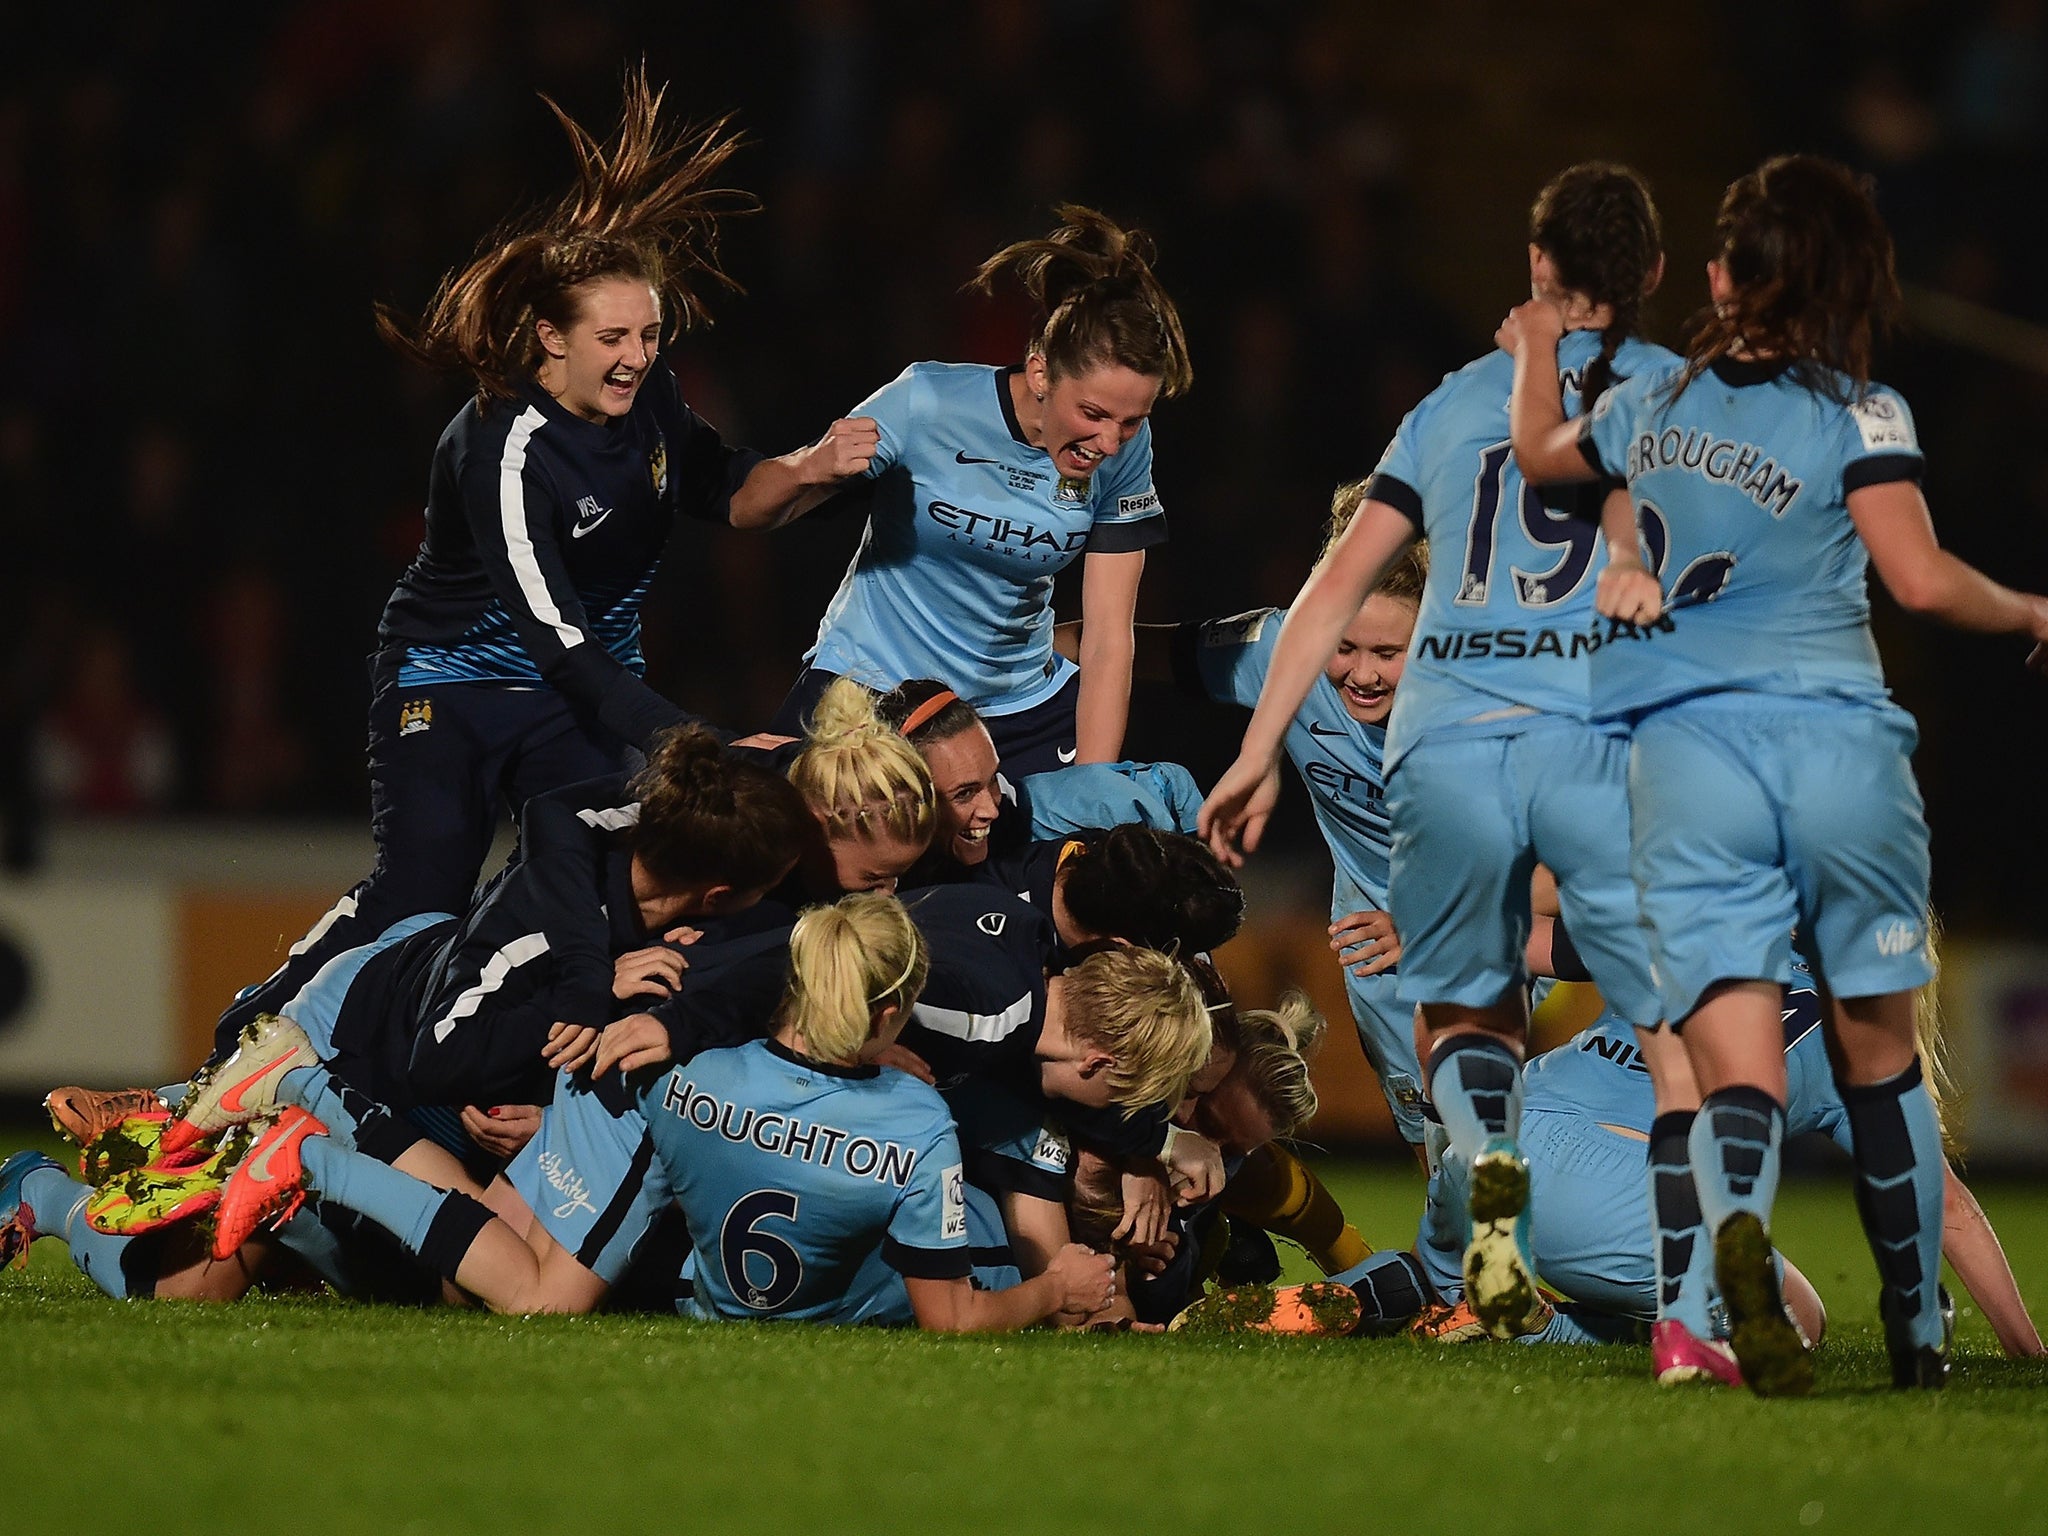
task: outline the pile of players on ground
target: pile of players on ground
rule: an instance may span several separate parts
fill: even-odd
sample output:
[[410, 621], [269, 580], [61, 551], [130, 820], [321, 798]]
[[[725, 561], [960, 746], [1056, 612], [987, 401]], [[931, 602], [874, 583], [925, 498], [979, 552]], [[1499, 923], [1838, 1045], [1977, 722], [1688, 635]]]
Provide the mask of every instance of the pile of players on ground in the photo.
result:
[[[1896, 1386], [1938, 1388], [1949, 1373], [1943, 1249], [2010, 1353], [2042, 1350], [1996, 1238], [1941, 1150], [1926, 831], [1908, 761], [1912, 724], [1889, 700], [1868, 628], [1867, 564], [1912, 608], [2048, 643], [2048, 601], [1997, 586], [1933, 543], [1910, 413], [1868, 374], [1872, 333], [1897, 298], [1889, 238], [1856, 178], [1810, 156], [1770, 160], [1723, 199], [1711, 296], [1683, 359], [1632, 334], [1664, 262], [1649, 188], [1623, 166], [1575, 165], [1542, 189], [1529, 216], [1530, 303], [1409, 415], [1371, 477], [1339, 491], [1326, 550], [1291, 609], [1158, 628], [1132, 624], [1145, 550], [1165, 537], [1147, 420], [1193, 376], [1146, 241], [1086, 208], [989, 258], [978, 279], [1016, 278], [1042, 317], [1021, 367], [916, 363], [805, 449], [773, 459], [730, 447], [685, 405], [659, 350], [666, 314], [694, 317], [722, 197], [705, 183], [732, 148], [720, 130], [674, 139], [637, 76], [611, 145], [571, 128], [580, 186], [555, 209], [488, 242], [415, 327], [383, 315], [387, 339], [478, 384], [436, 451], [423, 549], [385, 611], [370, 717], [379, 868], [223, 1015], [211, 1061], [173, 1088], [51, 1093], [81, 1175], [30, 1151], [0, 1163], [0, 1257], [52, 1235], [109, 1295], [235, 1299], [256, 1282], [317, 1277], [347, 1295], [534, 1312], [649, 1304], [709, 1318], [911, 1323], [933, 1329], [1171, 1326], [1605, 1343], [1648, 1335], [1656, 1377], [1805, 1392], [1822, 1309], [1767, 1233], [1784, 1138], [1818, 1131], [1851, 1150]], [[1281, 1145], [1316, 1112], [1308, 1062], [1324, 1026], [1303, 1001], [1239, 1009], [1207, 959], [1244, 918], [1233, 862], [1256, 846], [1286, 754], [1302, 776], [1336, 868], [1330, 931], [1361, 1042], [1429, 1184], [1414, 1248], [1369, 1253], [1326, 1189]], [[675, 517], [773, 528], [836, 496], [867, 498], [868, 531], [772, 734], [735, 741], [690, 722], [642, 681], [638, 605]], [[1119, 763], [1133, 676], [1253, 709], [1242, 752], [1205, 801], [1176, 765]], [[1591, 978], [1611, 1010], [1574, 1041], [1524, 1064], [1531, 986]], [[517, 856], [472, 896], [500, 795], [522, 807]], [[1051, 576], [1083, 559], [1082, 624], [1055, 644]], [[1275, 1233], [1300, 1245], [1331, 1280], [1276, 1292]]]

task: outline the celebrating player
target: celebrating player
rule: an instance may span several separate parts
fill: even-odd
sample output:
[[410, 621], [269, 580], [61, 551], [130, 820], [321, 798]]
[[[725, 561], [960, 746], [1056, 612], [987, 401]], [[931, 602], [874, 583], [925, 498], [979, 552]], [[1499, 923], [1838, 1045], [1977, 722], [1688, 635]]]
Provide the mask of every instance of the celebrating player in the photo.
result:
[[1946, 1378], [1946, 1326], [1937, 1295], [1945, 1163], [1913, 1030], [1915, 992], [1930, 977], [1923, 925], [1928, 879], [1928, 836], [1909, 760], [1915, 725], [1889, 698], [1868, 625], [1867, 565], [1904, 606], [1967, 628], [2048, 638], [2048, 600], [2005, 589], [1938, 547], [1918, 483], [1924, 463], [1905, 401], [1869, 378], [1872, 339], [1899, 304], [1891, 241], [1865, 186], [1844, 168], [1813, 156], [1775, 158], [1730, 186], [1719, 211], [1710, 298], [1685, 358], [1626, 380], [1577, 423], [1563, 420], [1551, 374], [1555, 309], [1522, 305], [1501, 332], [1517, 353], [1514, 444], [1525, 473], [1538, 482], [1600, 475], [1626, 480], [1633, 509], [1612, 497], [1599, 608], [1616, 620], [1594, 661], [1595, 713], [1634, 720], [1631, 801], [1635, 870], [1669, 1017], [1684, 1021], [1684, 1041], [1705, 1102], [1690, 1136], [1694, 1173], [1745, 1380], [1761, 1395], [1808, 1391], [1812, 1368], [1781, 1303], [1767, 1235], [1784, 1129], [1787, 1078], [1778, 1021], [1795, 925], [1833, 1002], [1828, 1023], [1858, 1166], [1859, 1206], [1883, 1282], [1882, 1307], [1896, 1386], [1939, 1388]]
[[[1022, 367], [917, 363], [856, 408], [855, 419], [875, 422], [881, 438], [866, 473], [876, 480], [866, 534], [773, 728], [791, 734], [831, 677], [845, 674], [884, 691], [917, 676], [943, 678], [983, 715], [1007, 771], [1018, 777], [1074, 762], [1110, 762], [1119, 756], [1128, 710], [1133, 617], [1145, 550], [1165, 538], [1165, 522], [1152, 481], [1151, 410], [1188, 387], [1192, 374], [1177, 312], [1150, 270], [1151, 242], [1088, 208], [1064, 207], [1052, 234], [1006, 247], [984, 262], [975, 280], [984, 287], [1013, 272], [1045, 317]], [[1054, 576], [1082, 553], [1087, 644], [1079, 672], [1053, 648], [1051, 598]], [[815, 491], [793, 503], [791, 516], [822, 499]]]
[[[1241, 753], [1204, 805], [1202, 826], [1221, 852], [1255, 847], [1278, 790], [1278, 754], [1307, 694], [1384, 569], [1419, 531], [1436, 551], [1384, 749], [1392, 850], [1388, 875], [1392, 919], [1403, 944], [1398, 998], [1422, 1006], [1428, 1041], [1425, 1085], [1451, 1143], [1473, 1162], [1473, 1241], [1467, 1256], [1469, 1296], [1489, 1327], [1506, 1336], [1526, 1328], [1541, 1306], [1520, 1228], [1528, 1178], [1514, 1146], [1526, 1028], [1531, 875], [1538, 860], [1556, 873], [1564, 917], [1605, 997], [1632, 1022], [1651, 1028], [1660, 1019], [1628, 867], [1625, 733], [1587, 722], [1596, 528], [1570, 505], [1543, 500], [1517, 473], [1502, 427], [1514, 363], [1497, 351], [1450, 376], [1406, 418], [1367, 486], [1366, 501], [1306, 583], [1281, 630]], [[1593, 163], [1568, 168], [1543, 189], [1531, 211], [1528, 254], [1532, 289], [1566, 318], [1559, 379], [1573, 401], [1588, 401], [1670, 355], [1631, 339], [1641, 302], [1662, 274], [1658, 218], [1642, 178], [1622, 167]]]

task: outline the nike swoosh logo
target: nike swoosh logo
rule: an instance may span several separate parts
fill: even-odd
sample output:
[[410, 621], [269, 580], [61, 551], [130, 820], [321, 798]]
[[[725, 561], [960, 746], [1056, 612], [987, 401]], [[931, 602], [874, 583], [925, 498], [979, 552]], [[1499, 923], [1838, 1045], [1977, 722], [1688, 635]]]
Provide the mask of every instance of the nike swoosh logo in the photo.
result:
[[274, 1157], [292, 1139], [288, 1136], [281, 1136], [276, 1140], [251, 1157], [241, 1170], [252, 1183], [266, 1183], [274, 1181], [270, 1172], [270, 1165]]
[[1331, 729], [1323, 727], [1318, 721], [1312, 720], [1307, 724], [1311, 736], [1340, 738], [1348, 736], [1348, 732], [1341, 729]]
[[1000, 460], [992, 458], [985, 458], [969, 456], [962, 450], [956, 450], [956, 463], [962, 465], [989, 464], [1000, 464]]
[[242, 1114], [248, 1109], [243, 1099], [244, 1092], [279, 1069], [301, 1064], [296, 1053], [271, 1063], [233, 1085], [220, 1099], [220, 1108], [228, 1114]]
[[1056, 750], [1056, 758], [1063, 764], [1073, 764], [1078, 756], [1078, 748], [1072, 748], [1063, 750]]
[[601, 525], [611, 514], [612, 509], [605, 509], [597, 518], [588, 522], [580, 522], [572, 528], [571, 533], [573, 539], [580, 539]]

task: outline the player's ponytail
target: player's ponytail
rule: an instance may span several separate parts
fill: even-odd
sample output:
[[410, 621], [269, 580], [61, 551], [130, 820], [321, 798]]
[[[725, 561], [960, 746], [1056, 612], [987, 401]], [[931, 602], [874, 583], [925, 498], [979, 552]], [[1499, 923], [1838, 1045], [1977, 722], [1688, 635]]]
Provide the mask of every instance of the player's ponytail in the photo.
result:
[[1580, 391], [1584, 409], [1588, 411], [1613, 380], [1612, 364], [1622, 342], [1639, 329], [1641, 306], [1661, 278], [1661, 223], [1647, 183], [1635, 170], [1622, 165], [1594, 160], [1567, 168], [1540, 191], [1531, 209], [1528, 240], [1549, 256], [1562, 286], [1595, 304], [1610, 306], [1613, 321], [1602, 331], [1600, 352], [1588, 368]]
[[839, 678], [826, 688], [806, 725], [806, 744], [789, 767], [789, 778], [829, 836], [867, 836], [880, 825], [906, 841], [928, 841], [936, 824], [936, 796], [930, 772], [920, 753], [877, 716], [874, 695], [851, 679]]
[[698, 128], [670, 130], [659, 119], [664, 91], [651, 88], [643, 65], [627, 74], [620, 122], [610, 144], [601, 144], [544, 94], [541, 98], [566, 132], [577, 164], [576, 187], [542, 215], [511, 222], [487, 238], [469, 264], [444, 276], [424, 315], [415, 324], [381, 303], [375, 308], [378, 334], [403, 355], [435, 369], [467, 370], [476, 381], [479, 402], [514, 398], [542, 361], [535, 322], [544, 319], [563, 331], [575, 324], [583, 284], [615, 275], [647, 283], [662, 297], [672, 318], [683, 329], [708, 318], [692, 276], [732, 288], [717, 259], [718, 219], [759, 206], [749, 195], [710, 184], [740, 142], [723, 120]]
[[1951, 1122], [1956, 1089], [1948, 1060], [1939, 995], [1939, 955], [1943, 925], [1931, 906], [1926, 911], [1926, 953], [1938, 974], [1922, 985], [1916, 995], [1914, 1025], [1916, 1050], [1921, 1062], [1924, 1085], [1935, 1110], [1945, 1151], [1954, 1154], [1961, 1151], [1954, 1138]]
[[1892, 241], [1872, 197], [1869, 181], [1836, 162], [1810, 154], [1774, 157], [1727, 188], [1715, 222], [1719, 257], [1734, 288], [1727, 300], [1697, 315], [1678, 392], [1721, 358], [1736, 352], [1787, 360], [1795, 379], [1810, 390], [1845, 404], [1868, 387], [1874, 341], [1894, 324], [1901, 306]]
[[1234, 1015], [1237, 1058], [1232, 1074], [1242, 1073], [1255, 1099], [1265, 1109], [1272, 1122], [1276, 1139], [1292, 1138], [1314, 1118], [1320, 1104], [1308, 1069], [1326, 1034], [1327, 1022], [1300, 991], [1289, 991], [1275, 1009], [1238, 1010]]
[[1207, 1002], [1189, 969], [1170, 956], [1145, 948], [1118, 946], [1093, 954], [1058, 977], [1067, 1033], [1115, 1058], [1105, 1072], [1112, 1102], [1129, 1114], [1149, 1106], [1179, 1103], [1195, 1073], [1208, 1061], [1214, 1042]]
[[1059, 894], [1073, 920], [1089, 933], [1168, 952], [1194, 954], [1215, 949], [1235, 934], [1244, 917], [1244, 893], [1234, 876], [1199, 839], [1132, 823], [1081, 837], [1059, 867]]
[[790, 782], [771, 771], [729, 758], [717, 738], [699, 726], [676, 727], [658, 736], [646, 766], [632, 781], [631, 790], [641, 809], [633, 833], [633, 852], [652, 877], [666, 885], [727, 884], [741, 891], [759, 890], [779, 880], [800, 854], [810, 817], [802, 796]]
[[831, 905], [811, 907], [798, 920], [789, 940], [790, 971], [779, 1020], [801, 1038], [804, 1053], [822, 1062], [853, 1065], [872, 1034], [874, 1017], [891, 1006], [906, 1015], [921, 993], [929, 969], [925, 939], [899, 902], [889, 895], [856, 892]]
[[1192, 371], [1178, 310], [1153, 273], [1154, 245], [1147, 234], [1126, 230], [1097, 210], [1077, 205], [1059, 205], [1054, 211], [1062, 223], [1043, 238], [1018, 241], [984, 260], [970, 285], [988, 292], [1002, 274], [1014, 275], [1038, 309], [1042, 324], [1030, 350], [1044, 358], [1052, 377], [1076, 377], [1100, 366], [1117, 365], [1160, 382], [1160, 395], [1168, 399], [1185, 392], [1192, 382]]

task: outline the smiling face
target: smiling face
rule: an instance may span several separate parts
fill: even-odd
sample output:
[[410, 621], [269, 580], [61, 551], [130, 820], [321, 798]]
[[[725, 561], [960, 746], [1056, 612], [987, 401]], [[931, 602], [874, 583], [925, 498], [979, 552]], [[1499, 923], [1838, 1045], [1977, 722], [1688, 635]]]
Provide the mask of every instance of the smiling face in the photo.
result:
[[573, 316], [565, 330], [542, 318], [535, 324], [544, 355], [538, 382], [566, 409], [585, 420], [600, 424], [628, 414], [659, 348], [661, 317], [659, 297], [647, 283], [621, 275], [590, 280], [572, 292]]
[[935, 840], [962, 865], [979, 865], [988, 858], [988, 836], [1000, 810], [998, 756], [986, 728], [977, 721], [971, 728], [921, 747], [936, 790], [939, 825]]
[[866, 832], [847, 832], [827, 836], [823, 845], [829, 858], [830, 880], [839, 892], [866, 891], [893, 893], [899, 880], [925, 852], [929, 841], [900, 836], [877, 817]]
[[1369, 598], [1343, 634], [1325, 672], [1351, 718], [1362, 724], [1383, 725], [1389, 716], [1417, 618], [1417, 605], [1407, 600], [1376, 593]]
[[1077, 375], [1053, 375], [1042, 356], [1034, 353], [1013, 380], [1019, 422], [1031, 442], [1048, 453], [1062, 478], [1084, 481], [1134, 437], [1149, 417], [1159, 393], [1161, 380], [1117, 364], [1102, 364]]

